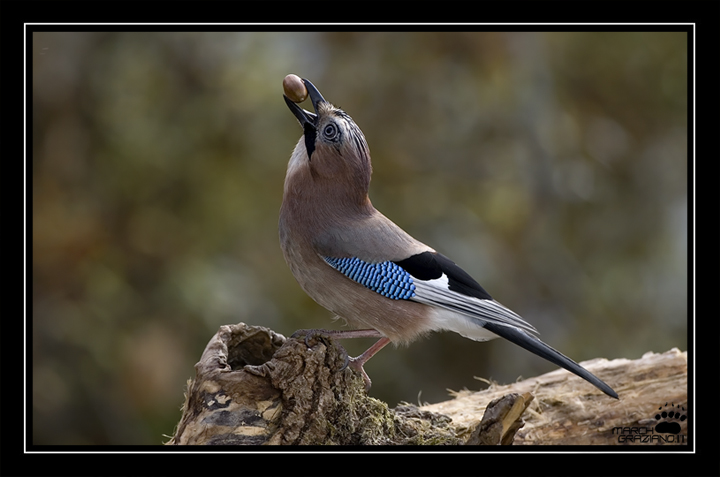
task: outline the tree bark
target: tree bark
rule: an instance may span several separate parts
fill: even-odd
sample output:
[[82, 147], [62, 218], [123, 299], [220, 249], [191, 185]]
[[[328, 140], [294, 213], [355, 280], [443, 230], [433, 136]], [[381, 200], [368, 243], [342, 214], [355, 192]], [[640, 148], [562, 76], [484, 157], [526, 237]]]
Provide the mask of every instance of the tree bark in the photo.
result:
[[[430, 445], [585, 444], [617, 444], [622, 431], [613, 433], [613, 428], [656, 426], [655, 413], [667, 401], [686, 409], [687, 370], [685, 353], [673, 350], [661, 355], [649, 354], [638, 360], [595, 360], [582, 364], [603, 379], [616, 385], [620, 401], [609, 398], [570, 373], [560, 370], [506, 386], [493, 385], [481, 392], [462, 391], [451, 401], [420, 407], [405, 405], [390, 409], [387, 404], [366, 395], [362, 378], [345, 365], [347, 356], [343, 348], [326, 336], [286, 338], [268, 329], [240, 324], [222, 326], [210, 341], [196, 367], [196, 378], [189, 381], [182, 417], [168, 445], [242, 444], [246, 445]], [[681, 434], [686, 434], [687, 421], [677, 418]]]
[[[487, 403], [507, 393], [532, 393], [535, 398], [524, 415], [525, 426], [517, 432], [513, 444], [518, 445], [620, 445], [687, 444], [688, 409], [687, 400], [687, 353], [674, 348], [662, 354], [648, 352], [638, 360], [618, 359], [612, 360], [596, 359], [579, 363], [584, 367], [612, 385], [619, 395], [618, 401], [606, 396], [581, 379], [562, 369], [508, 385], [492, 385], [487, 389], [479, 392], [461, 391], [451, 400], [423, 407], [422, 409], [443, 414], [452, 418], [453, 425], [461, 439], [475, 426]], [[656, 427], [663, 422], [678, 424], [673, 428], [677, 433], [657, 431]]]

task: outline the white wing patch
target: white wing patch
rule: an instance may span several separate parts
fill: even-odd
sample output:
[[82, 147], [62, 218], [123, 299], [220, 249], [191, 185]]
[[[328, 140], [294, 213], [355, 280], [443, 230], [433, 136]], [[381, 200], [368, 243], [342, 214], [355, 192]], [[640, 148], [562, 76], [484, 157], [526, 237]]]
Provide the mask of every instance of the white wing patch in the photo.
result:
[[432, 322], [435, 326], [434, 331], [451, 331], [459, 334], [464, 337], [477, 341], [487, 341], [500, 337], [484, 328], [479, 320], [470, 317], [470, 316], [453, 311], [449, 309], [432, 306], [431, 311], [433, 317]]
[[[450, 290], [447, 277], [444, 273], [440, 278], [432, 280], [414, 280], [415, 288], [415, 296], [411, 300], [435, 307], [439, 307], [479, 322], [471, 324], [482, 327], [485, 322], [493, 322], [500, 325], [514, 327], [537, 334], [537, 330], [515, 313], [494, 300], [488, 300], [472, 297]], [[444, 329], [455, 331], [464, 336], [481, 341], [494, 338], [496, 335], [487, 331], [475, 337], [476, 332], [470, 332], [474, 328], [469, 323], [465, 324], [462, 320], [450, 319], [451, 315], [441, 314], [442, 322], [446, 322]]]

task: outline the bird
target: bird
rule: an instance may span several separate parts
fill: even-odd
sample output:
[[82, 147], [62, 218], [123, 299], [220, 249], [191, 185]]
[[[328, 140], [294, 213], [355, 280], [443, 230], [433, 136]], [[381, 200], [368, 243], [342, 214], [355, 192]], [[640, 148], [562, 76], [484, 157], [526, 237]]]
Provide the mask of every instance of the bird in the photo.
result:
[[[310, 80], [289, 74], [284, 81], [284, 100], [304, 131], [288, 162], [279, 217], [279, 239], [284, 258], [300, 287], [316, 302], [344, 321], [352, 329], [334, 330], [303, 330], [306, 337], [324, 333], [333, 338], [379, 338], [370, 348], [357, 357], [347, 358], [346, 365], [361, 374], [368, 391], [372, 383], [363, 365], [388, 343], [407, 344], [431, 331], [452, 331], [472, 340], [483, 341], [501, 337], [581, 377], [609, 396], [618, 399], [618, 395], [611, 387], [571, 359], [540, 340], [536, 329], [517, 314], [497, 301], [474, 279], [452, 260], [411, 236], [373, 206], [368, 196], [372, 170], [369, 147], [363, 132], [346, 112], [327, 101]], [[297, 105], [306, 98], [310, 98], [314, 112], [308, 111]]]

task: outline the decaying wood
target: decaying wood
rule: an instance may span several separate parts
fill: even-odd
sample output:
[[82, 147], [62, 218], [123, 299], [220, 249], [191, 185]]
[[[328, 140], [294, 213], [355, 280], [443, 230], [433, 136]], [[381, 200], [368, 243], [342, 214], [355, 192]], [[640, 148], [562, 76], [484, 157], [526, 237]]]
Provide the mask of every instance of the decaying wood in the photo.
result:
[[[619, 400], [609, 398], [583, 380], [564, 370], [558, 370], [509, 385], [493, 385], [481, 392], [463, 391], [455, 394], [455, 399], [422, 407], [422, 409], [443, 414], [451, 418], [460, 438], [470, 434], [480, 420], [487, 403], [509, 393], [532, 393], [535, 397], [524, 416], [525, 426], [517, 432], [513, 445], [588, 445], [592, 444], [609, 445], [687, 444], [687, 417], [687, 353], [674, 348], [662, 354], [647, 353], [638, 360], [618, 359], [613, 360], [597, 359], [579, 363], [609, 384], [618, 392]], [[662, 422], [678, 422], [680, 430], [678, 434], [656, 432], [655, 427]], [[662, 411], [673, 412], [673, 417], [662, 418]]]
[[[222, 326], [210, 342], [196, 366], [196, 378], [189, 383], [182, 417], [175, 434], [167, 444], [234, 444], [257, 445], [263, 444], [348, 445], [455, 445], [463, 443], [458, 437], [449, 417], [407, 404], [390, 410], [386, 404], [367, 395], [362, 378], [345, 365], [345, 351], [326, 336], [319, 335], [306, 342], [304, 337], [287, 339], [266, 328], [240, 325]], [[532, 397], [511, 394], [489, 405], [485, 419], [476, 426], [489, 430], [485, 433], [475, 432], [474, 442], [490, 444], [509, 443], [521, 424], [520, 416]]]
[[[479, 393], [461, 392], [451, 401], [423, 407], [404, 405], [391, 409], [384, 403], [367, 395], [362, 378], [345, 365], [345, 350], [327, 337], [320, 335], [305, 341], [304, 337], [288, 339], [266, 328], [240, 324], [221, 327], [208, 344], [196, 368], [196, 378], [189, 382], [181, 420], [168, 444], [317, 445], [438, 445], [563, 444], [612, 443], [612, 426], [639, 426], [648, 419], [655, 421], [652, 413], [659, 405], [654, 399], [662, 394], [661, 405], [668, 399], [677, 404], [687, 402], [678, 394], [668, 395], [668, 382], [686, 394], [686, 357], [676, 350], [660, 355], [645, 355], [643, 367], [627, 360], [586, 362], [585, 366], [615, 387], [622, 398], [618, 403], [567, 372], [559, 371], [508, 386], [494, 386]], [[666, 373], [670, 357], [683, 362], [684, 367], [676, 363], [676, 373]], [[677, 378], [678, 373], [684, 376], [684, 386]], [[523, 429], [523, 418], [527, 419], [528, 425]]]

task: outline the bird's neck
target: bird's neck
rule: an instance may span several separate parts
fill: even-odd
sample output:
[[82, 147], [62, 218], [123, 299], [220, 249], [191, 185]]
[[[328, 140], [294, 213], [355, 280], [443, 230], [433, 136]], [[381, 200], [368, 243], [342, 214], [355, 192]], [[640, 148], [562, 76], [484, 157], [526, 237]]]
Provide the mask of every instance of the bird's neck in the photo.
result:
[[366, 216], [372, 214], [375, 210], [368, 196], [367, 187], [363, 187], [362, 184], [349, 187], [336, 182], [313, 176], [309, 168], [294, 171], [286, 177], [281, 215], [286, 220], [299, 220], [308, 225], [321, 228], [340, 219], [345, 220], [354, 217]]

